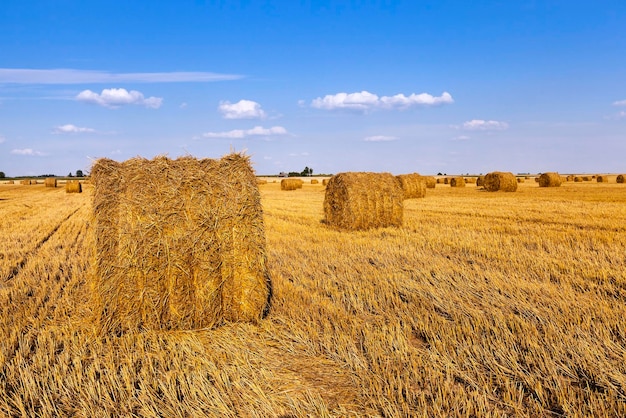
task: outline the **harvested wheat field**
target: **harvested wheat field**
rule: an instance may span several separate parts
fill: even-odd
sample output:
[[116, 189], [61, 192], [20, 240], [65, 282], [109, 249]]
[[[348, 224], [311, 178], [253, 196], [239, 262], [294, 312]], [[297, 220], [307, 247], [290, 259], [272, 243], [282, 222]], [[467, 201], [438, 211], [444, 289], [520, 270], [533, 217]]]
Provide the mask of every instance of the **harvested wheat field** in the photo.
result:
[[614, 183], [568, 182], [555, 189], [528, 182], [518, 184], [517, 193], [489, 193], [473, 187], [432, 189], [424, 199], [405, 200], [402, 226], [347, 232], [324, 225], [324, 188], [305, 187], [297, 193], [282, 193], [279, 182], [259, 185], [267, 243], [267, 267], [272, 280], [272, 299], [268, 315], [257, 323], [226, 322], [215, 329], [161, 330], [100, 334], [96, 328], [89, 283], [95, 232], [91, 216], [94, 185], [84, 184], [83, 193], [65, 193], [64, 189], [0, 184], [0, 416], [332, 417], [551, 417], [626, 417], [626, 185]]

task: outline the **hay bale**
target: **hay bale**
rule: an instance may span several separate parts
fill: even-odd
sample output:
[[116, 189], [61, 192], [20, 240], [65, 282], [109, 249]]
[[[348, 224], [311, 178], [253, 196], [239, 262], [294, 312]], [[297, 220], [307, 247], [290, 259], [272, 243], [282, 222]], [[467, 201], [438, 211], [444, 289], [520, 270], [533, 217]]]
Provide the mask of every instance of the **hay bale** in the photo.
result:
[[440, 184], [444, 182], [443, 181], [441, 178], [437, 178], [436, 181], [436, 183]]
[[583, 176], [582, 179], [584, 181], [591, 181], [591, 178], [588, 176]]
[[57, 179], [52, 177], [48, 178], [46, 178], [44, 182], [45, 187], [51, 187], [56, 188], [57, 186]]
[[473, 184], [475, 184], [477, 180], [477, 178], [475, 177], [469, 177], [465, 179], [466, 183]]
[[465, 179], [462, 177], [453, 177], [455, 178], [451, 178], [449, 183], [451, 187], [464, 187], [466, 186]]
[[97, 160], [92, 169], [95, 242], [95, 261], [91, 279], [93, 301], [102, 330], [106, 332], [122, 332], [135, 329], [194, 329], [215, 327], [225, 320], [240, 321], [257, 321], [265, 314], [269, 303], [270, 283], [265, 250], [265, 237], [259, 189], [248, 157], [238, 154], [230, 154], [218, 160], [184, 157], [173, 160], [161, 156], [151, 160], [136, 158], [120, 163], [106, 159]]
[[352, 230], [363, 230], [371, 228], [395, 226], [401, 226], [403, 218], [403, 200], [404, 194], [397, 179], [389, 173], [353, 172], [338, 173], [330, 179], [326, 189], [324, 203], [324, 222], [331, 226], [341, 229]]
[[566, 180], [567, 182], [571, 182], [574, 181], [574, 176], [572, 175], [568, 175], [567, 177], [566, 175]]
[[82, 187], [81, 183], [77, 180], [69, 180], [68, 182], [67, 180], [65, 187], [66, 193], [82, 193]]
[[478, 176], [476, 180], [476, 185], [477, 187], [481, 187], [484, 186], [484, 176]]
[[10, 180], [5, 183], [8, 184], [13, 185], [14, 184], [14, 180]]
[[522, 177], [517, 177], [516, 179], [517, 183], [524, 183], [525, 181], [526, 180]]
[[287, 191], [301, 189], [303, 186], [303, 182], [301, 179], [291, 178], [281, 179], [281, 190], [285, 190]]
[[424, 176], [422, 177], [425, 183], [426, 187], [427, 188], [435, 188], [437, 183], [437, 181], [434, 176]]
[[484, 179], [484, 187], [487, 191], [496, 192], [494, 191], [514, 192], [518, 189], [518, 182], [514, 174], [510, 172], [502, 172], [496, 171], [487, 174]]
[[558, 187], [562, 184], [562, 179], [558, 172], [548, 172], [540, 175], [538, 182], [540, 187]]
[[258, 185], [262, 185], [267, 184], [267, 180], [263, 179], [257, 179], [257, 183]]
[[582, 178], [579, 176], [575, 176], [573, 181], [576, 182], [582, 182]]
[[396, 176], [404, 195], [404, 199], [419, 198], [424, 198], [426, 193], [426, 183], [423, 178], [417, 173], [413, 173], [411, 174], [404, 174]]
[[604, 175], [600, 175], [596, 177], [596, 181], [599, 183], [608, 183], [609, 181], [608, 176]]
[[536, 183], [539, 183], [539, 177], [535, 177], [534, 180]]
[[326, 186], [328, 183], [329, 179], [323, 179], [322, 181], [322, 185]]
[[311, 182], [309, 183], [313, 184], [317, 184], [320, 182], [316, 179], [311, 179]]
[[443, 183], [445, 184], [449, 184], [449, 178], [447, 177], [443, 179]]
[[621, 174], [617, 176], [616, 181], [616, 182], [621, 184], [624, 183], [624, 179], [625, 175]]

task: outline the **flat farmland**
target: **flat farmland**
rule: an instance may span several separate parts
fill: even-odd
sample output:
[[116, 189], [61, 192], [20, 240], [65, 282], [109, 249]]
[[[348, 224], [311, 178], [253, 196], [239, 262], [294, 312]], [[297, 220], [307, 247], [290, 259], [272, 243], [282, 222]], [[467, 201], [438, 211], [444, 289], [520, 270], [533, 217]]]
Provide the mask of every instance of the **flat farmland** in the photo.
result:
[[421, 417], [609, 417], [626, 416], [626, 183], [568, 182], [557, 188], [540, 188], [529, 179], [513, 193], [480, 191], [473, 183], [461, 189], [439, 184], [422, 199], [405, 200], [403, 227], [354, 232], [335, 231], [323, 224], [324, 185], [306, 182], [301, 190], [285, 191], [271, 181], [260, 185], [273, 293], [269, 315], [258, 324], [227, 323], [218, 328], [189, 331], [148, 331], [115, 336], [96, 334], [91, 311], [89, 279], [93, 257], [92, 188], [86, 183], [81, 194], [67, 194], [63, 188], [0, 184], [0, 416], [84, 417], [131, 416], [193, 417], [200, 416], [247, 417]]

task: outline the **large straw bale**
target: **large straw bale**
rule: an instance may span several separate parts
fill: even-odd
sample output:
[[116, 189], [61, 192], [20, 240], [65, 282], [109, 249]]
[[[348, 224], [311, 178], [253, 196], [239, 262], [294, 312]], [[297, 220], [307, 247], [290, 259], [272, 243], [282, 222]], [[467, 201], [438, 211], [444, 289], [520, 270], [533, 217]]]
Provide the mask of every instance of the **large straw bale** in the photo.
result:
[[558, 172], [548, 172], [540, 175], [538, 182], [540, 187], [558, 187], [562, 184], [562, 179]]
[[51, 187], [56, 188], [57, 186], [57, 179], [53, 177], [48, 177], [50, 178], [46, 178], [44, 182], [45, 187]]
[[462, 177], [454, 177], [450, 179], [450, 186], [453, 187], [465, 187], [466, 185], [465, 179]]
[[616, 182], [622, 184], [620, 183], [624, 183], [624, 181], [625, 175], [621, 174], [617, 176], [616, 181]]
[[324, 207], [325, 222], [329, 225], [340, 229], [353, 230], [362, 230], [379, 227], [401, 226], [403, 218], [403, 192], [397, 179], [389, 173], [353, 172], [338, 173], [330, 179], [325, 192]]
[[303, 182], [301, 179], [293, 178], [287, 178], [281, 180], [281, 190], [285, 190], [288, 191], [300, 189], [303, 187]]
[[484, 178], [484, 188], [488, 191], [494, 191], [515, 192], [518, 187], [518, 183], [516, 178], [514, 174], [510, 172], [502, 172], [496, 171], [487, 174]]
[[81, 183], [77, 180], [69, 180], [68, 182], [67, 180], [65, 187], [66, 193], [82, 193], [82, 187]]
[[600, 175], [596, 177], [596, 181], [599, 183], [608, 183], [609, 181], [608, 176], [604, 175]]
[[189, 329], [212, 328], [226, 320], [255, 322], [263, 316], [269, 305], [270, 284], [265, 251], [265, 235], [259, 189], [248, 157], [240, 154], [230, 154], [218, 160], [184, 157], [173, 160], [162, 156], [152, 159], [134, 158], [122, 163], [106, 159], [97, 160], [92, 169], [95, 242], [95, 262], [91, 279], [94, 303], [102, 329], [109, 332], [122, 332], [135, 329]]
[[404, 195], [404, 199], [419, 198], [424, 198], [426, 193], [426, 183], [423, 177], [417, 173], [413, 173], [411, 174], [404, 174], [396, 176]]

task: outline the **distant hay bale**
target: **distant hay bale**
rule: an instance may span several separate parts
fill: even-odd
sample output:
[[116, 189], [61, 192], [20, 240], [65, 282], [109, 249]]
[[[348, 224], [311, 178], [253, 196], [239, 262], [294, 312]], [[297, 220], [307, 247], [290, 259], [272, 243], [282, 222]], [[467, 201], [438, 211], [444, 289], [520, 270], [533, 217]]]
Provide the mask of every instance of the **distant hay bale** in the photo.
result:
[[328, 183], [329, 179], [323, 179], [322, 181], [322, 185], [326, 186]]
[[464, 187], [466, 186], [465, 179], [462, 177], [453, 177], [455, 178], [451, 178], [449, 183], [451, 187]]
[[162, 156], [152, 159], [134, 158], [122, 163], [106, 159], [97, 160], [91, 171], [94, 185], [93, 210], [95, 237], [95, 261], [91, 276], [92, 299], [103, 331], [116, 333], [139, 329], [195, 329], [216, 327], [225, 320], [254, 322], [262, 318], [269, 305], [270, 284], [265, 247], [265, 235], [259, 189], [248, 157], [240, 154], [230, 154], [218, 160], [183, 157], [173, 160]]
[[313, 184], [317, 184], [320, 182], [316, 179], [311, 179], [311, 182], [309, 183]]
[[576, 182], [581, 182], [584, 180], [581, 177], [577, 176], [575, 176], [573, 181]]
[[267, 180], [263, 179], [257, 179], [257, 183], [258, 185], [262, 185], [267, 184]]
[[443, 181], [441, 178], [437, 178], [436, 181], [436, 183], [440, 184], [444, 182]]
[[600, 175], [596, 177], [596, 181], [599, 183], [608, 183], [609, 181], [608, 176], [604, 175]]
[[624, 179], [625, 175], [621, 174], [617, 176], [616, 181], [616, 182], [621, 184], [624, 183]]
[[476, 180], [476, 186], [479, 187], [483, 187], [484, 185], [484, 176], [478, 176]]
[[514, 192], [518, 189], [518, 182], [514, 174], [510, 172], [503, 172], [495, 171], [487, 174], [484, 178], [484, 187], [487, 191], [496, 192], [494, 191]]
[[477, 180], [477, 178], [475, 177], [467, 177], [469, 178], [465, 178], [466, 183], [473, 184], [475, 184]]
[[566, 180], [567, 182], [571, 182], [574, 181], [574, 176], [572, 175], [568, 175], [567, 177], [566, 175]]
[[331, 226], [341, 229], [350, 230], [363, 230], [371, 228], [395, 226], [401, 226], [403, 218], [403, 192], [397, 179], [389, 173], [353, 172], [338, 173], [330, 179], [326, 189], [324, 203], [324, 222]]
[[424, 198], [426, 193], [426, 183], [422, 176], [416, 173], [410, 174], [404, 174], [396, 176], [396, 180], [397, 179], [403, 192], [404, 199], [420, 198]]
[[66, 193], [82, 193], [82, 187], [81, 183], [77, 180], [68, 180], [66, 183], [65, 187]]
[[20, 180], [20, 184], [23, 185], [30, 185], [30, 180], [27, 180], [23, 179], [25, 180]]
[[57, 186], [57, 179], [52, 177], [48, 178], [46, 178], [44, 182], [45, 187], [51, 187], [56, 188]]
[[447, 177], [443, 179], [444, 184], [449, 184], [449, 177], [448, 179]]
[[582, 179], [584, 181], [591, 181], [591, 178], [588, 176], [583, 176]]
[[423, 176], [422, 179], [423, 177], [426, 187], [427, 188], [435, 188], [437, 183], [437, 182], [434, 176]]
[[562, 179], [558, 172], [548, 172], [542, 174], [539, 178], [539, 187], [558, 187], [562, 184]]
[[535, 177], [534, 180], [536, 183], [539, 183], [539, 177]]
[[281, 190], [285, 190], [288, 191], [292, 190], [301, 189], [303, 186], [303, 182], [301, 179], [291, 178], [281, 179]]
[[526, 180], [522, 177], [517, 177], [516, 179], [517, 183], [524, 183], [525, 181]]
[[14, 180], [10, 180], [6, 182], [6, 184], [10, 184], [13, 185], [14, 184]]

